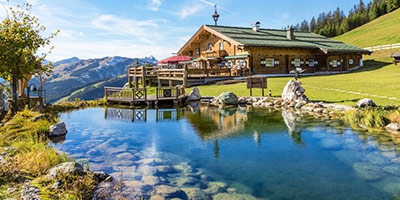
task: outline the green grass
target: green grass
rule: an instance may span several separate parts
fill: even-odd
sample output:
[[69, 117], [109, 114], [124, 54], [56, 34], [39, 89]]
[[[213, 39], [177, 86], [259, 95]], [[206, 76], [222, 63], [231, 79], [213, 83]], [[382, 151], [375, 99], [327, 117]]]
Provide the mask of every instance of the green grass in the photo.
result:
[[382, 45], [396, 43], [400, 43], [400, 25], [399, 27], [400, 21], [400, 9], [398, 9], [377, 19], [369, 23], [355, 29], [347, 33], [340, 36], [334, 38], [334, 39], [357, 46], [361, 47], [365, 47]]
[[[400, 66], [386, 62], [369, 60], [365, 62], [365, 66], [357, 71], [350, 73], [337, 75], [319, 76], [301, 77], [300, 81], [306, 90], [306, 94], [311, 101], [319, 101], [344, 104], [349, 105], [355, 105], [359, 99], [368, 98], [374, 100], [377, 105], [385, 106], [392, 105], [400, 105]], [[228, 85], [210, 85], [198, 86], [202, 96], [217, 96], [223, 92], [229, 91], [233, 92], [238, 96], [249, 96], [250, 92], [245, 83]], [[268, 95], [268, 90], [272, 90], [272, 96], [276, 97], [280, 97], [285, 85], [293, 77], [283, 77], [279, 78], [267, 78], [268, 88], [265, 92], [265, 95]], [[253, 89], [253, 96], [261, 96], [261, 89]], [[191, 88], [187, 88], [187, 92], [190, 92]]]

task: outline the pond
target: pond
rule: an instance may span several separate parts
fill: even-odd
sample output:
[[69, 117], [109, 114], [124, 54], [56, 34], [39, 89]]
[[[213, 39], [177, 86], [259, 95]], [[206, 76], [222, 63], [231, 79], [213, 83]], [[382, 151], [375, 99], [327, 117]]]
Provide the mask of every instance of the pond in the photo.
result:
[[324, 199], [389, 199], [400, 194], [400, 157], [397, 146], [388, 139], [357, 131], [344, 127], [340, 121], [332, 120], [322, 120], [304, 116], [286, 110], [260, 109], [249, 107], [228, 108], [200, 107], [194, 109], [187, 107], [181, 108], [138, 109], [104, 108], [89, 108], [61, 114], [61, 120], [67, 124], [68, 133], [64, 141], [52, 145], [78, 160], [88, 161], [91, 171], [102, 171], [123, 179], [130, 198], [141, 197], [149, 198], [158, 187], [166, 185], [183, 190], [180, 198], [209, 199]]

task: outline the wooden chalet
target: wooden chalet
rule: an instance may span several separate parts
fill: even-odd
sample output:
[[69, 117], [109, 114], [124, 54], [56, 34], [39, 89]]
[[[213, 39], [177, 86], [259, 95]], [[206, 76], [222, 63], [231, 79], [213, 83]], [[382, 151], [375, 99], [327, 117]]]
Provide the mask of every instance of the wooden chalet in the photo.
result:
[[260, 74], [288, 74], [291, 70], [301, 68], [307, 73], [332, 72], [343, 72], [363, 65], [362, 55], [371, 53], [370, 51], [337, 41], [328, 38], [314, 33], [294, 31], [291, 27], [285, 30], [264, 29], [260, 28], [260, 22], [255, 22], [252, 27], [236, 27], [209, 25], [203, 25], [187, 42], [179, 51], [177, 55], [184, 55], [192, 57], [192, 61], [191, 68], [230, 68], [232, 75], [237, 75], [242, 76]]
[[[251, 27], [235, 27], [211, 25], [203, 25], [187, 42], [178, 52], [177, 55], [160, 61], [158, 68], [135, 67], [128, 70], [128, 88], [120, 88], [105, 87], [105, 96], [108, 102], [135, 104], [139, 103], [156, 104], [160, 101], [167, 101], [180, 102], [187, 97], [184, 88], [188, 86], [199, 85], [215, 81], [234, 79], [234, 78], [260, 74], [265, 75], [288, 74], [295, 69], [312, 74], [345, 72], [363, 65], [362, 55], [372, 53], [368, 50], [363, 49], [316, 34], [308, 32], [299, 32], [289, 28], [285, 30], [261, 29], [259, 21]], [[147, 95], [146, 84], [151, 84], [156, 81], [158, 85], [156, 95]], [[167, 83], [168, 87], [163, 86]]]

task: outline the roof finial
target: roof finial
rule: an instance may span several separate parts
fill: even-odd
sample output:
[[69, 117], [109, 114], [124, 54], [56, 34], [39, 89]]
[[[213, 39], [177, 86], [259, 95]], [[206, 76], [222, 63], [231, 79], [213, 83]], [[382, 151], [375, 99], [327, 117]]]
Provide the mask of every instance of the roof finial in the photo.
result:
[[213, 18], [215, 22], [215, 26], [217, 26], [217, 23], [218, 19], [220, 16], [217, 12], [217, 4], [215, 4], [214, 7], [215, 7], [215, 11], [213, 15], [212, 14], [212, 18]]

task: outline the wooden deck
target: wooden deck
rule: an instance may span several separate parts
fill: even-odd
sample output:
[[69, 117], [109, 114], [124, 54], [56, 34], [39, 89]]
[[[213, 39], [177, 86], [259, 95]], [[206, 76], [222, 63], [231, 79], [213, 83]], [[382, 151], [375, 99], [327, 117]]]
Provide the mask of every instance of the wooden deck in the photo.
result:
[[[197, 68], [175, 69], [168, 69], [149, 67], [136, 67], [134, 68], [130, 68], [128, 72], [128, 77], [129, 89], [114, 87], [105, 87], [105, 97], [108, 103], [128, 104], [132, 105], [139, 104], [156, 105], [160, 102], [164, 102], [169, 101], [175, 104], [182, 102], [187, 96], [185, 93], [185, 87], [189, 86], [207, 84], [205, 83], [222, 80], [228, 80], [244, 74], [234, 68], [213, 68], [201, 69]], [[148, 95], [146, 88], [147, 82], [150, 86], [155, 81], [157, 81], [158, 86], [156, 90], [156, 94]], [[166, 82], [168, 82], [168, 86], [166, 87], [162, 85]]]
[[206, 84], [211, 81], [226, 80], [241, 76], [250, 75], [249, 72], [245, 72], [234, 68], [198, 68], [176, 69], [168, 69], [148, 67], [139, 67], [135, 68], [130, 68], [128, 74], [129, 84], [137, 88], [139, 87], [139, 82], [141, 82], [140, 87], [145, 87], [145, 83], [149, 82], [149, 85], [155, 81], [159, 82], [158, 83], [158, 87], [161, 87], [163, 82], [168, 82], [169, 87], [173, 86], [175, 82], [179, 82], [185, 87], [189, 86]]
[[156, 94], [148, 95], [146, 88], [133, 88], [127, 89], [115, 87], [104, 87], [105, 93], [105, 97], [108, 103], [129, 104], [131, 105], [138, 104], [156, 105], [160, 102], [167, 102], [165, 101], [173, 102], [175, 105], [183, 101], [187, 96], [185, 93], [185, 88], [182, 86], [178, 86], [174, 87], [162, 87], [156, 88]]

